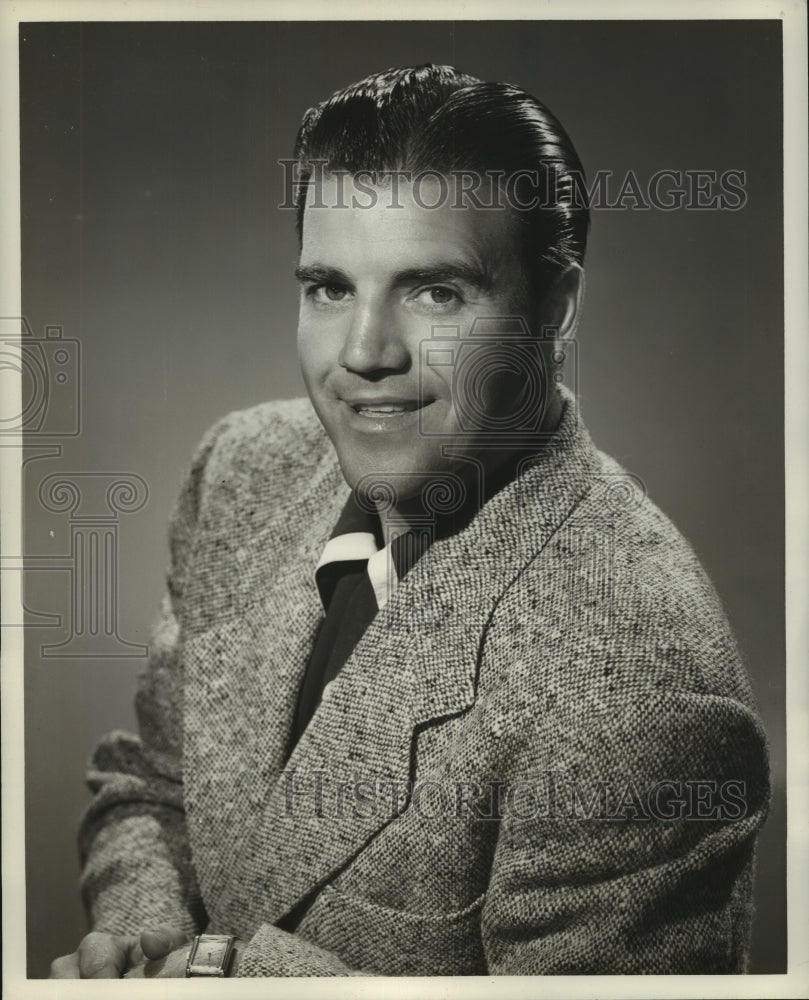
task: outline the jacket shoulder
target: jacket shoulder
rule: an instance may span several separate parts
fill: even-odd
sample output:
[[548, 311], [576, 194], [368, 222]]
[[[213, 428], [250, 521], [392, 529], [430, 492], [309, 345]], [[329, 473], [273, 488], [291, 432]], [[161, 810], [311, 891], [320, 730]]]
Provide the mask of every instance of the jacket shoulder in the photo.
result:
[[700, 692], [730, 697], [750, 706], [753, 701], [739, 651], [719, 597], [690, 543], [650, 498], [642, 481], [608, 456], [598, 451], [595, 471], [588, 488], [545, 547], [513, 583], [496, 613], [501, 652], [508, 650], [507, 659], [525, 661], [539, 691], [555, 690], [568, 697], [572, 690], [604, 702], [630, 695], [634, 698], [675, 690]]
[[216, 423], [205, 437], [215, 439], [217, 456], [222, 461], [228, 456], [249, 454], [261, 462], [272, 458], [276, 454], [291, 454], [302, 460], [314, 450], [319, 456], [328, 440], [308, 398], [295, 398], [266, 402], [241, 410], [231, 412]]
[[204, 486], [227, 485], [232, 489], [241, 491], [255, 488], [265, 493], [272, 483], [284, 480], [290, 488], [299, 480], [304, 482], [313, 469], [333, 450], [308, 398], [294, 398], [267, 402], [246, 409], [231, 412], [216, 423], [204, 436], [195, 456], [193, 466], [202, 469]]
[[257, 505], [269, 516], [284, 496], [294, 495], [296, 488], [305, 489], [314, 469], [326, 461], [336, 465], [336, 459], [327, 437], [307, 398], [296, 398], [268, 402], [229, 413], [218, 421], [205, 433], [196, 449], [172, 514], [171, 531], [172, 546], [186, 547], [194, 531], [201, 526], [210, 531], [231, 524], [245, 505]]

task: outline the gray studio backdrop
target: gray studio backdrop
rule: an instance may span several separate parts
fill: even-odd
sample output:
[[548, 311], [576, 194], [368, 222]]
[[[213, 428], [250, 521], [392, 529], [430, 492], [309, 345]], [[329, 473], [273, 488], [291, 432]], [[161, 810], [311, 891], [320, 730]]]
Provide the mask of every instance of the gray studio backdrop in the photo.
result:
[[[353, 79], [392, 65], [445, 61], [484, 78], [516, 82], [543, 99], [567, 126], [589, 174], [608, 169], [621, 178], [630, 168], [644, 182], [658, 170], [744, 170], [746, 202], [739, 210], [594, 210], [579, 347], [578, 389], [595, 442], [643, 479], [652, 497], [690, 538], [718, 588], [742, 645], [770, 737], [775, 791], [770, 819], [760, 839], [753, 972], [785, 970], [785, 821], [782, 348], [781, 31], [771, 22], [218, 24], [39, 24], [20, 27], [23, 307], [31, 332], [29, 445], [25, 470], [26, 658], [27, 921], [30, 977], [46, 976], [51, 958], [74, 949], [85, 928], [77, 887], [76, 825], [84, 804], [83, 765], [94, 743], [105, 730], [133, 727], [132, 692], [162, 588], [168, 513], [192, 450], [204, 430], [225, 411], [303, 392], [295, 353], [296, 302], [294, 216], [277, 208], [284, 196], [279, 158], [290, 156], [300, 115], [311, 105]], [[99, 566], [98, 606], [78, 603], [90, 564]], [[37, 369], [51, 381], [37, 397]]]

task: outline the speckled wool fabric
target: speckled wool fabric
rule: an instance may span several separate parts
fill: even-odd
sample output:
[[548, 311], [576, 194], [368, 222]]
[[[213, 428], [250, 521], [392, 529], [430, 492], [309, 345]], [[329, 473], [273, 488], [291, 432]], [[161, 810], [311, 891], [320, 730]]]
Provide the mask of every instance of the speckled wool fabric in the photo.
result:
[[754, 841], [769, 800], [766, 743], [735, 645], [716, 595], [687, 543], [628, 475], [594, 448], [569, 396], [555, 439], [457, 535], [433, 543], [368, 628], [286, 762], [297, 694], [321, 614], [313, 569], [348, 495], [333, 450], [307, 400], [277, 402], [228, 416], [209, 433], [194, 460], [173, 517], [168, 593], [137, 699], [140, 734], [112, 733], [99, 745], [88, 770], [94, 797], [81, 826], [82, 890], [97, 929], [131, 933], [157, 921], [237, 935], [248, 941], [240, 976], [675, 973], [743, 972], [750, 927]]

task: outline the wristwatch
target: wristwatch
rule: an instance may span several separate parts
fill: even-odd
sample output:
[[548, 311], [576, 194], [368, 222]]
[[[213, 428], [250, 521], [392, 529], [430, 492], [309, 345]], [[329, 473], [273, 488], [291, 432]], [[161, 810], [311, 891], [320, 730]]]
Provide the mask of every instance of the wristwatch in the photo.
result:
[[235, 937], [226, 935], [201, 934], [194, 938], [188, 957], [186, 967], [186, 977], [199, 976], [227, 977], [230, 962], [233, 956]]

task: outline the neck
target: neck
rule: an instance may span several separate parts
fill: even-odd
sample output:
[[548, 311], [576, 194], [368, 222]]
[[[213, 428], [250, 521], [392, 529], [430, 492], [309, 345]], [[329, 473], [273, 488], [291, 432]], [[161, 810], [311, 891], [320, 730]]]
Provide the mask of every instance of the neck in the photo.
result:
[[[467, 496], [471, 499], [458, 509], [444, 515], [436, 514], [429, 504], [425, 504], [421, 494], [399, 501], [395, 507], [380, 510], [380, 520], [384, 541], [387, 546], [394, 537], [427, 520], [435, 529], [435, 537], [444, 537], [463, 528], [477, 512], [480, 503], [484, 504], [497, 492], [516, 477], [519, 463], [528, 454], [535, 453], [538, 446], [535, 440], [529, 447], [480, 451], [472, 456], [472, 461], [456, 458], [451, 469], [468, 485]], [[563, 402], [559, 393], [553, 392], [539, 431], [543, 443], [556, 430], [561, 418]], [[482, 490], [475, 480], [479, 473], [481, 460], [483, 464]]]

